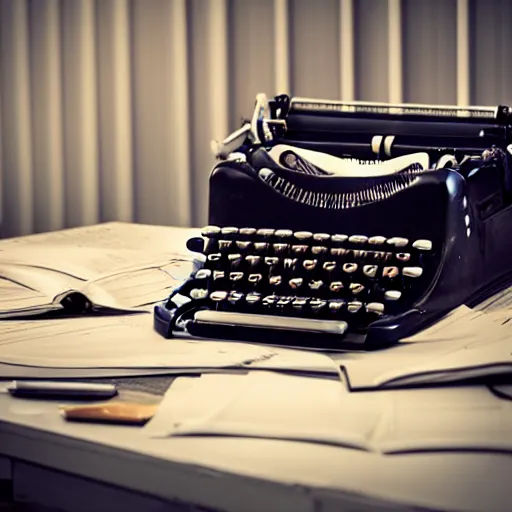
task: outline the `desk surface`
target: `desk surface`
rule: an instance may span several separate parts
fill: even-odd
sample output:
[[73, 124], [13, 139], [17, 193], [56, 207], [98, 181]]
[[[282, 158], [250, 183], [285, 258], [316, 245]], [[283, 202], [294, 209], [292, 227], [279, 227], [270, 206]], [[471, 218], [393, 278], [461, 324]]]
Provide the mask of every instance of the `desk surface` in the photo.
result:
[[[177, 500], [225, 511], [316, 511], [345, 510], [399, 510], [401, 505], [447, 510], [509, 510], [512, 502], [512, 455], [494, 453], [448, 453], [384, 455], [331, 446], [297, 442], [219, 437], [176, 437], [165, 439], [148, 439], [139, 428], [67, 423], [60, 417], [55, 403], [18, 400], [0, 394], [0, 453], [6, 456], [168, 500]], [[159, 228], [159, 240], [163, 233], [179, 233], [171, 228]]]

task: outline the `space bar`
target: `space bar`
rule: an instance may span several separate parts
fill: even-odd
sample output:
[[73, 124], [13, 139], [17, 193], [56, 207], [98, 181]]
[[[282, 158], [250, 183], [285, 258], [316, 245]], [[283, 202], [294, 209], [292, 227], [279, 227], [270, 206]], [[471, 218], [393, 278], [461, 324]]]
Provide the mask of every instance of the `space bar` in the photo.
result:
[[306, 331], [339, 335], [344, 334], [348, 327], [347, 323], [343, 321], [326, 320], [268, 315], [237, 313], [207, 310], [200, 310], [195, 313], [194, 317], [195, 321], [202, 323], [243, 326], [248, 327], [278, 329], [300, 331]]

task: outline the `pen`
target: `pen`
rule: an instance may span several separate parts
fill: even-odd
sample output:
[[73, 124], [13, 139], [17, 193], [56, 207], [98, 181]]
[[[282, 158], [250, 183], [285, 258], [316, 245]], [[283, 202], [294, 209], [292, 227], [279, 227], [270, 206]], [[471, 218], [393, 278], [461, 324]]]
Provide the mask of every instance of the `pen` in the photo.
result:
[[73, 382], [35, 381], [13, 381], [7, 385], [5, 389], [12, 397], [39, 399], [57, 399], [90, 400], [111, 398], [117, 395], [117, 389], [115, 385], [108, 384]]

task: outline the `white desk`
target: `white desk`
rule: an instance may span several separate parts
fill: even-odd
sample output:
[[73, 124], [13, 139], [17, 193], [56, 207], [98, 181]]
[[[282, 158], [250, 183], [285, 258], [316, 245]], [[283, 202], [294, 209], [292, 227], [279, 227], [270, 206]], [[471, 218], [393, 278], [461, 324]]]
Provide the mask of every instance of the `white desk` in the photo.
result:
[[172, 502], [187, 503], [222, 511], [330, 512], [340, 510], [400, 510], [407, 505], [431, 509], [499, 511], [510, 510], [512, 502], [512, 455], [484, 453], [447, 453], [382, 456], [367, 452], [315, 444], [252, 439], [192, 437], [187, 438], [147, 439], [138, 428], [67, 423], [60, 417], [55, 403], [27, 401], [0, 394], [0, 455], [4, 457], [2, 475], [13, 473], [15, 498], [23, 501], [36, 502], [63, 510], [83, 511], [110, 510], [191, 510], [165, 504]]

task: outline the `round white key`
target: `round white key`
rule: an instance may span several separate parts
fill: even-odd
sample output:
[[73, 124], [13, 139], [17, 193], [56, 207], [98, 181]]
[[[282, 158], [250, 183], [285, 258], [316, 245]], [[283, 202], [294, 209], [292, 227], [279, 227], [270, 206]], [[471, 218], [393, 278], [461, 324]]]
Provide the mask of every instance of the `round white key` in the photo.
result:
[[215, 291], [210, 294], [210, 299], [216, 302], [219, 302], [225, 300], [227, 296], [227, 292], [225, 291]]
[[233, 235], [238, 233], [238, 228], [234, 227], [224, 227], [221, 229], [221, 233], [225, 235]]
[[386, 238], [382, 236], [374, 236], [369, 238], [368, 243], [374, 245], [381, 245], [385, 243], [386, 242]]
[[376, 265], [365, 265], [363, 268], [363, 273], [368, 277], [375, 277], [378, 269], [378, 266]]
[[413, 244], [413, 248], [420, 250], [426, 251], [430, 251], [432, 248], [432, 241], [423, 239], [418, 239], [420, 240], [416, 240]]
[[217, 226], [205, 226], [201, 231], [202, 236], [208, 237], [217, 235], [221, 232], [221, 228]]
[[388, 244], [393, 245], [396, 247], [404, 247], [408, 244], [409, 240], [404, 238], [398, 237], [393, 237], [387, 240], [387, 242]]
[[362, 244], [366, 243], [368, 241], [368, 237], [363, 235], [353, 235], [349, 237], [349, 242], [353, 243]]
[[202, 269], [198, 270], [195, 276], [195, 279], [206, 279], [210, 277], [212, 273], [210, 269]]
[[420, 267], [404, 267], [402, 271], [402, 273], [404, 276], [416, 278], [421, 276], [423, 271], [424, 270]]
[[336, 243], [340, 243], [345, 242], [348, 238], [348, 236], [343, 234], [335, 234], [331, 236], [331, 241]]
[[297, 239], [302, 240], [306, 240], [312, 237], [313, 235], [313, 233], [306, 231], [297, 231], [299, 232], [295, 232], [294, 235]]
[[384, 311], [384, 305], [381, 303], [373, 302], [367, 304], [366, 307], [367, 312], [382, 314]]
[[347, 308], [350, 313], [354, 313], [358, 312], [361, 308], [363, 304], [359, 301], [352, 301], [348, 303]]
[[397, 290], [389, 290], [385, 292], [385, 299], [388, 300], [395, 301], [393, 300], [398, 300], [401, 296], [401, 292]]
[[203, 289], [195, 288], [197, 289], [192, 289], [190, 292], [190, 297], [195, 300], [202, 299], [206, 298], [208, 295], [208, 291], [207, 289]]

